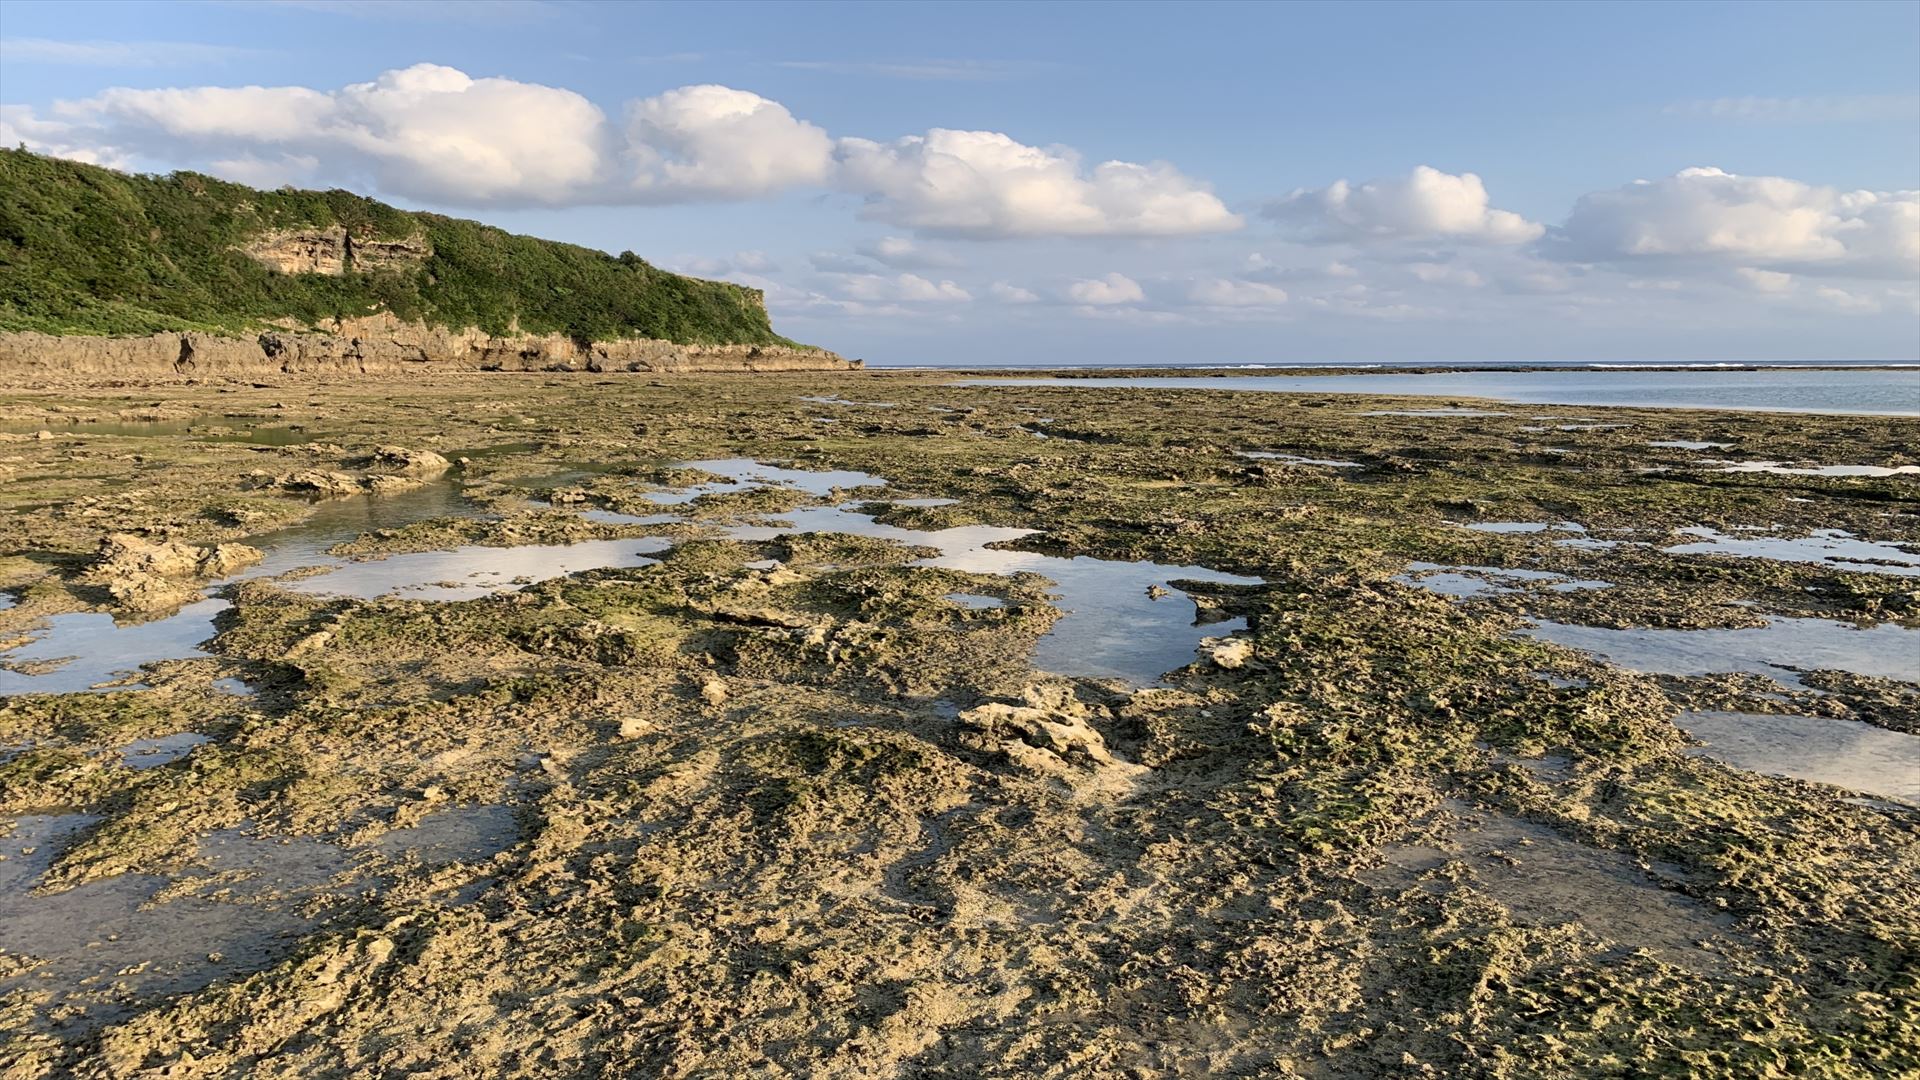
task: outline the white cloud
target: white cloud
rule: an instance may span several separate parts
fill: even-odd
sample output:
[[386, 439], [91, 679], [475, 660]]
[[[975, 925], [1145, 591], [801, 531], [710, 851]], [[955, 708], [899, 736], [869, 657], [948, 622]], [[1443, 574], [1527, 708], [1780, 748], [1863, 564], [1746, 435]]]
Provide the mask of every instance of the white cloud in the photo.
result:
[[767, 254], [758, 250], [744, 250], [727, 257], [694, 257], [684, 258], [672, 264], [672, 268], [679, 272], [710, 278], [745, 275], [760, 275], [778, 272], [779, 268]]
[[1494, 244], [1519, 244], [1539, 238], [1545, 228], [1512, 212], [1490, 208], [1488, 194], [1480, 177], [1472, 173], [1452, 175], [1424, 165], [1415, 168], [1406, 178], [1371, 181], [1357, 186], [1343, 179], [1323, 189], [1301, 189], [1265, 205], [1262, 213], [1309, 242], [1350, 242], [1447, 239]]
[[211, 153], [211, 160], [241, 163], [241, 174], [252, 175], [251, 165], [281, 155], [319, 159], [341, 181], [367, 176], [385, 193], [460, 204], [567, 202], [594, 188], [604, 168], [605, 120], [597, 106], [571, 91], [499, 78], [474, 79], [457, 69], [422, 63], [329, 93], [298, 87], [112, 89], [86, 100], [57, 103], [54, 115], [97, 145], [121, 156], [176, 156], [184, 148]]
[[1740, 267], [1735, 270], [1737, 278], [1754, 291], [1770, 293], [1784, 292], [1792, 289], [1795, 280], [1791, 274], [1748, 267]]
[[1205, 278], [1193, 282], [1188, 289], [1188, 300], [1194, 304], [1207, 307], [1271, 307], [1287, 303], [1288, 295], [1282, 288], [1258, 282], [1218, 278]]
[[69, 123], [37, 117], [31, 109], [24, 106], [0, 104], [0, 147], [24, 146], [39, 153], [110, 167], [124, 169], [132, 167], [132, 160], [124, 151], [100, 144], [89, 129]]
[[314, 155], [285, 154], [270, 156], [245, 155], [212, 161], [208, 165], [208, 171], [215, 175], [237, 182], [260, 188], [276, 188], [281, 186], [310, 184], [319, 171], [321, 164], [320, 159]]
[[996, 281], [989, 286], [988, 293], [994, 299], [1003, 303], [1014, 304], [1028, 304], [1037, 303], [1040, 299], [1039, 295], [1031, 290], [1001, 281]]
[[1099, 279], [1083, 279], [1070, 283], [1065, 290], [1065, 298], [1074, 303], [1087, 306], [1107, 306], [1143, 302], [1146, 296], [1139, 282], [1114, 271]]
[[[922, 231], [986, 238], [1021, 236], [1170, 236], [1231, 230], [1243, 224], [1204, 185], [1165, 163], [1108, 162], [1085, 169], [1072, 149], [1031, 147], [995, 132], [938, 130], [889, 142], [832, 137], [777, 102], [747, 91], [716, 85], [686, 86], [627, 104], [624, 123], [612, 124], [596, 104], [566, 89], [502, 78], [476, 78], [448, 66], [419, 64], [336, 90], [261, 86], [107, 90], [87, 99], [57, 102], [45, 118], [23, 108], [9, 112], [9, 128], [33, 149], [94, 160], [202, 168], [216, 162], [238, 179], [290, 174], [309, 160], [320, 162], [315, 180], [364, 188], [370, 182], [382, 193], [452, 206], [658, 203], [763, 197], [796, 188], [837, 188], [864, 197], [863, 217]], [[891, 236], [865, 252], [894, 270], [958, 265], [952, 256]]]
[[962, 262], [948, 252], [927, 248], [906, 237], [887, 236], [857, 249], [858, 253], [880, 264], [897, 269], [915, 269], [958, 267]]
[[[167, 139], [189, 139], [204, 142], [227, 140], [232, 145], [288, 144], [296, 140], [329, 138], [319, 129], [340, 124], [340, 102], [335, 95], [300, 87], [248, 87], [234, 88], [209, 87], [185, 89], [109, 89], [89, 100], [55, 103], [54, 114], [75, 124], [97, 126], [107, 137], [122, 136], [136, 144]], [[407, 78], [419, 74], [410, 69], [382, 76]]]
[[1124, 306], [1105, 306], [1083, 305], [1072, 309], [1074, 314], [1081, 317], [1126, 324], [1150, 326], [1179, 325], [1191, 325], [1196, 321], [1189, 315], [1174, 311]]
[[1506, 292], [1527, 295], [1549, 295], [1569, 292], [1574, 286], [1573, 280], [1564, 268], [1551, 266], [1531, 267], [1500, 276], [1499, 285]]
[[822, 129], [794, 117], [784, 106], [753, 93], [716, 85], [683, 87], [630, 105], [627, 154], [633, 166], [632, 189], [647, 201], [757, 197], [795, 186], [825, 184], [833, 167], [830, 139]]
[[1178, 235], [1227, 231], [1242, 224], [1211, 192], [1170, 165], [1110, 161], [1084, 171], [1076, 153], [1068, 149], [1031, 147], [997, 132], [933, 129], [923, 136], [909, 136], [886, 144], [856, 137], [840, 140], [841, 185], [869, 198], [862, 216], [923, 231], [980, 238], [1013, 236]]
[[1464, 288], [1477, 288], [1484, 284], [1484, 278], [1477, 272], [1466, 267], [1444, 263], [1421, 262], [1409, 264], [1407, 270], [1422, 283]]
[[1870, 296], [1866, 296], [1831, 287], [1824, 286], [1814, 289], [1815, 296], [1837, 310], [1850, 313], [1874, 313], [1882, 310], [1879, 301]]
[[1690, 168], [1663, 180], [1643, 181], [1581, 197], [1547, 249], [1562, 258], [1583, 262], [1716, 263], [1750, 267], [1898, 277], [1920, 276], [1920, 191], [1841, 191], [1784, 178], [1739, 176], [1714, 168]]
[[873, 267], [869, 261], [861, 257], [845, 253], [824, 251], [814, 253], [808, 257], [814, 269], [826, 273], [836, 274], [873, 273]]
[[868, 303], [951, 303], [972, 301], [973, 296], [952, 280], [933, 281], [915, 274], [903, 273], [898, 275], [852, 274], [840, 276], [837, 289], [843, 298]]
[[1324, 262], [1315, 261], [1306, 265], [1291, 265], [1278, 262], [1262, 253], [1252, 253], [1243, 261], [1239, 276], [1247, 280], [1270, 282], [1320, 282], [1337, 279], [1352, 279], [1360, 276], [1361, 271], [1346, 262], [1336, 260]]

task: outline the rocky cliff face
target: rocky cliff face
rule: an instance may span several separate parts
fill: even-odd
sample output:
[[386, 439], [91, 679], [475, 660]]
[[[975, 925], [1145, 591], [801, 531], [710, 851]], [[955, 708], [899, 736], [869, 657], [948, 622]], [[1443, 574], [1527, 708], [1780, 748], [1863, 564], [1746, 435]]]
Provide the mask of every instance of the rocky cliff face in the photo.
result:
[[337, 227], [278, 231], [256, 236], [238, 249], [271, 271], [283, 274], [316, 274], [339, 277], [349, 270], [368, 271], [418, 265], [432, 256], [434, 250], [422, 235], [399, 240], [379, 240], [354, 237], [346, 228]]
[[721, 372], [730, 371], [850, 370], [863, 365], [824, 350], [753, 345], [686, 345], [648, 338], [581, 343], [560, 335], [490, 335], [477, 330], [456, 331], [403, 322], [384, 315], [343, 321], [326, 333], [279, 331], [243, 338], [197, 333], [162, 333], [138, 337], [59, 336], [28, 332], [0, 333], [0, 379], [88, 379], [92, 378], [243, 375], [269, 373], [384, 375], [447, 371]]

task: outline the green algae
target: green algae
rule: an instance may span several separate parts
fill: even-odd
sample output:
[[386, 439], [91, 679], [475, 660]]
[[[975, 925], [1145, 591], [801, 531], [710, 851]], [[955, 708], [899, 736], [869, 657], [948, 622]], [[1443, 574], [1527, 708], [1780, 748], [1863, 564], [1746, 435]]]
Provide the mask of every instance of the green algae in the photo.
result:
[[[355, 1075], [463, 1068], [492, 1075], [1371, 1076], [1894, 1076], [1920, 1068], [1920, 825], [1912, 813], [1686, 756], [1674, 713], [1707, 700], [1911, 727], [1913, 684], [1818, 671], [1797, 691], [1757, 677], [1648, 677], [1512, 633], [1525, 615], [1606, 626], [1721, 627], [1812, 615], [1916, 625], [1913, 580], [1834, 567], [1661, 552], [1676, 526], [1842, 528], [1876, 540], [1920, 540], [1920, 496], [1912, 482], [1714, 473], [1650, 438], [1732, 441], [1741, 456], [1814, 459], [1839, 442], [1865, 460], [1905, 460], [1913, 421], [1555, 408], [1626, 429], [1526, 432], [1530, 417], [1363, 417], [1394, 399], [951, 387], [928, 375], [599, 382], [522, 377], [233, 390], [236, 410], [285, 399], [289, 421], [325, 420], [338, 448], [312, 451], [145, 439], [136, 464], [103, 437], [0, 445], [13, 465], [0, 536], [12, 634], [48, 614], [103, 606], [76, 578], [103, 529], [140, 527], [202, 543], [247, 537], [238, 507], [277, 527], [312, 511], [304, 499], [245, 490], [239, 466], [340, 468], [380, 444], [499, 448], [461, 467], [458, 482], [492, 518], [434, 520], [363, 536], [336, 550], [352, 556], [663, 533], [580, 518], [571, 509], [693, 513], [654, 566], [589, 571], [470, 601], [325, 599], [256, 581], [232, 587], [212, 654], [142, 692], [14, 698], [0, 705], [0, 739], [35, 744], [0, 765], [0, 815], [79, 809], [102, 819], [60, 852], [45, 888], [194, 867], [198, 837], [243, 823], [263, 835], [362, 845], [445, 805], [512, 805], [521, 839], [486, 865], [445, 872], [482, 890], [470, 900], [358, 871], [361, 895], [277, 966], [145, 1006], [86, 1035], [23, 1032], [0, 1048], [6, 1075]], [[791, 489], [716, 493], [663, 509], [646, 494], [715, 479], [670, 464], [732, 454], [870, 472], [955, 505], [885, 508], [881, 521], [919, 529], [984, 524], [1041, 529], [1015, 546], [1052, 553], [1206, 566], [1266, 580], [1265, 586], [1192, 586], [1206, 616], [1244, 618], [1249, 652], [1237, 667], [1206, 659], [1141, 691], [1032, 672], [1031, 647], [1058, 616], [1045, 581], [910, 566], [929, 552], [869, 537], [809, 533], [753, 542], [702, 538], [706, 526], [818, 504]], [[954, 723], [954, 711], [1019, 697], [1047, 685], [1118, 761], [1145, 767], [1116, 787], [1087, 756]], [[1613, 584], [1577, 593], [1534, 587], [1457, 602], [1393, 580], [1410, 562], [1537, 569]], [[178, 762], [134, 771], [108, 751], [130, 738], [183, 730], [214, 736]], [[12, 393], [6, 404], [120, 410], [137, 400], [125, 390]], [[1560, 546], [1568, 534], [1490, 534], [1464, 524], [1573, 520], [1619, 547]], [[900, 404], [817, 426], [796, 398], [824, 392]], [[1238, 459], [1241, 448], [1359, 461], [1339, 470]], [[238, 702], [186, 684], [236, 669], [261, 691]], [[1632, 919], [1652, 894], [1673, 922], [1651, 946]], [[32, 999], [5, 989], [0, 1017], [32, 1016]], [[137, 402], [189, 401], [193, 390], [150, 386]], [[993, 595], [1004, 607], [967, 610], [951, 592]], [[549, 481], [596, 454], [608, 469]]]

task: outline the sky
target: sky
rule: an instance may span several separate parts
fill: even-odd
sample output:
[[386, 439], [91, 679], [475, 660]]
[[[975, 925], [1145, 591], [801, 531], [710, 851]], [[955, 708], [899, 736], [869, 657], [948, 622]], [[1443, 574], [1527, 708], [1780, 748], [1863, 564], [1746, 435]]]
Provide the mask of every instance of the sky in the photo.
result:
[[190, 168], [261, 186], [346, 187], [410, 208], [442, 211], [762, 288], [779, 331], [876, 364], [989, 364], [1920, 359], [1920, 3], [1606, 4], [611, 4], [571, 0], [0, 3], [0, 142], [142, 172]]

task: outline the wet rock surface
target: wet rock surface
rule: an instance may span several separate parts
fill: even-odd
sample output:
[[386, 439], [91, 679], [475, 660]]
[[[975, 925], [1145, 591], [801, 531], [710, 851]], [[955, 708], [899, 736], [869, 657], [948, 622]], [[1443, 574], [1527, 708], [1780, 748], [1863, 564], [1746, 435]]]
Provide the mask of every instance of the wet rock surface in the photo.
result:
[[[878, 1076], [1900, 1075], [1920, 1065], [1912, 957], [1920, 952], [1920, 819], [1898, 782], [1920, 699], [1914, 579], [1842, 542], [1901, 552], [1920, 540], [1911, 419], [1510, 407], [1346, 396], [951, 386], [942, 375], [581, 382], [579, 377], [414, 378], [375, 388], [302, 381], [0, 392], [0, 422], [53, 435], [0, 443], [0, 836], [0, 1064], [7, 1076], [722, 1075]], [[173, 616], [134, 620], [94, 572], [113, 534], [207, 551], [246, 543], [259, 562], [184, 576], [197, 597]], [[1886, 476], [1723, 471], [1707, 457], [1819, 463], [1835, 440]], [[1720, 538], [1814, 539], [1818, 558], [1679, 548]], [[326, 437], [268, 442], [200, 438], [269, 421]], [[1637, 663], [1624, 641], [1654, 642], [1686, 663]], [[1536, 633], [1551, 623], [1590, 635], [1568, 648]], [[293, 490], [276, 478], [311, 472], [345, 479]]]

